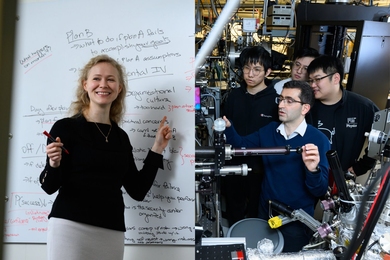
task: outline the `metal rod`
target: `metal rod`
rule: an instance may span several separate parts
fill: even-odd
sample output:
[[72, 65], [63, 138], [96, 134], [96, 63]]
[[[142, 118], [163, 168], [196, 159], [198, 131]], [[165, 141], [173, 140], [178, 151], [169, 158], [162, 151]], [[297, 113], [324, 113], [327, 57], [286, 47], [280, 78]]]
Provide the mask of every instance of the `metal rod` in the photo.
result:
[[[294, 149], [289, 146], [281, 147], [256, 148], [231, 148], [230, 145], [225, 145], [225, 158], [231, 158], [231, 156], [249, 156], [272, 155], [287, 155], [293, 152], [295, 152], [299, 154], [302, 153], [302, 148], [298, 147]], [[196, 158], [214, 158], [215, 151], [215, 147], [195, 147], [195, 154]]]

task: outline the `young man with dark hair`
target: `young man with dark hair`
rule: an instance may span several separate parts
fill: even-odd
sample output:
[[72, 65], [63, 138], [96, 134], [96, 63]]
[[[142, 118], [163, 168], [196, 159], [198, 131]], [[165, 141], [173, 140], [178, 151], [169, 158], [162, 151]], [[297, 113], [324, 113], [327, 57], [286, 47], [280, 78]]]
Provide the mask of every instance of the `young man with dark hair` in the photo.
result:
[[371, 100], [356, 93], [345, 90], [341, 84], [344, 76], [344, 68], [342, 62], [337, 58], [332, 56], [324, 55], [313, 60], [308, 67], [309, 80], [308, 81], [312, 88], [316, 99], [315, 104], [308, 117], [308, 122], [320, 130], [327, 136], [333, 150], [337, 151], [342, 168], [345, 172], [349, 171], [357, 176], [364, 174], [369, 170], [375, 166], [376, 160], [367, 156], [367, 149], [365, 149], [365, 154], [359, 159], [366, 140], [365, 133], [371, 131], [374, 115], [379, 109]]
[[[272, 86], [267, 86], [266, 78], [271, 72], [272, 60], [269, 52], [264, 48], [259, 46], [245, 48], [240, 55], [240, 62], [244, 80], [239, 88], [233, 89], [228, 95], [228, 97], [222, 107], [222, 114], [230, 118], [236, 122], [236, 130], [241, 135], [246, 135], [256, 130], [272, 121], [278, 120], [277, 111], [277, 105], [275, 104], [276, 92]], [[226, 164], [231, 165], [247, 164], [252, 169], [247, 176], [226, 176], [221, 179], [221, 192], [225, 199], [226, 210], [222, 216], [228, 220], [229, 226], [242, 219], [256, 217], [260, 190], [259, 185], [263, 175], [263, 168], [261, 158], [251, 157], [236, 157], [226, 162]]]
[[282, 90], [284, 83], [285, 83], [292, 80], [301, 81], [306, 81], [308, 78], [307, 69], [312, 60], [319, 56], [319, 55], [318, 51], [313, 48], [307, 47], [308, 48], [303, 48], [297, 51], [298, 52], [294, 55], [295, 57], [291, 70], [291, 77], [280, 81], [276, 83], [274, 87], [277, 93], [280, 94]]

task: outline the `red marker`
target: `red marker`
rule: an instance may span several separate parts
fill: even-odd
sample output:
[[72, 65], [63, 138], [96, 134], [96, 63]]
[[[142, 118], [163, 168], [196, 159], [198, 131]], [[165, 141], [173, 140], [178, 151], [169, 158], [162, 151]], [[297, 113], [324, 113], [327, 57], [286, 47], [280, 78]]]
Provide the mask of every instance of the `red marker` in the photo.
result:
[[[50, 140], [53, 142], [58, 142], [46, 131], [44, 131], [43, 134], [47, 136], [49, 139]], [[63, 149], [65, 153], [69, 154], [69, 152], [66, 148], [62, 146], [61, 148]]]

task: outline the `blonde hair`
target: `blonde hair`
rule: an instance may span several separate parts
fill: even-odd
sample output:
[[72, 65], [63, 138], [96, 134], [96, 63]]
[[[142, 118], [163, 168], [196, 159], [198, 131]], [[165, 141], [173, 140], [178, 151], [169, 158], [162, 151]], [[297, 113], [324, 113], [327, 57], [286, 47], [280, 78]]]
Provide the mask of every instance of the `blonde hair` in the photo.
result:
[[118, 123], [122, 120], [125, 110], [125, 104], [124, 100], [126, 96], [127, 90], [127, 82], [126, 78], [125, 68], [114, 59], [107, 55], [99, 55], [94, 57], [85, 65], [81, 71], [76, 92], [76, 101], [73, 101], [70, 108], [70, 114], [74, 116], [80, 115], [89, 108], [90, 100], [88, 94], [84, 89], [83, 84], [88, 78], [88, 75], [92, 67], [93, 67], [99, 63], [105, 62], [110, 64], [115, 67], [118, 72], [119, 78], [119, 83], [122, 90], [118, 95], [111, 105], [110, 112], [110, 120]]

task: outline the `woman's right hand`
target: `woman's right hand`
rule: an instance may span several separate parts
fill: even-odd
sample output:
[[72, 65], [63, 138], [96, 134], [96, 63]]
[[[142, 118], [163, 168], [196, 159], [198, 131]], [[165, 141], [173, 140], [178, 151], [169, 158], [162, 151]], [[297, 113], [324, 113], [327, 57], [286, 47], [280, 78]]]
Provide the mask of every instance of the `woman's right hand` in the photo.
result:
[[157, 132], [156, 135], [155, 141], [151, 149], [152, 151], [157, 153], [162, 154], [162, 153], [166, 147], [169, 141], [172, 137], [172, 132], [169, 126], [169, 125], [166, 124], [166, 120], [167, 118], [165, 115], [160, 122], [160, 124]]
[[52, 168], [56, 168], [60, 166], [60, 162], [62, 158], [62, 149], [63, 143], [61, 143], [61, 141], [59, 137], [57, 137], [56, 140], [56, 142], [53, 142], [47, 145], [46, 147], [46, 151], [48, 158], [49, 156], [49, 161], [50, 165]]

